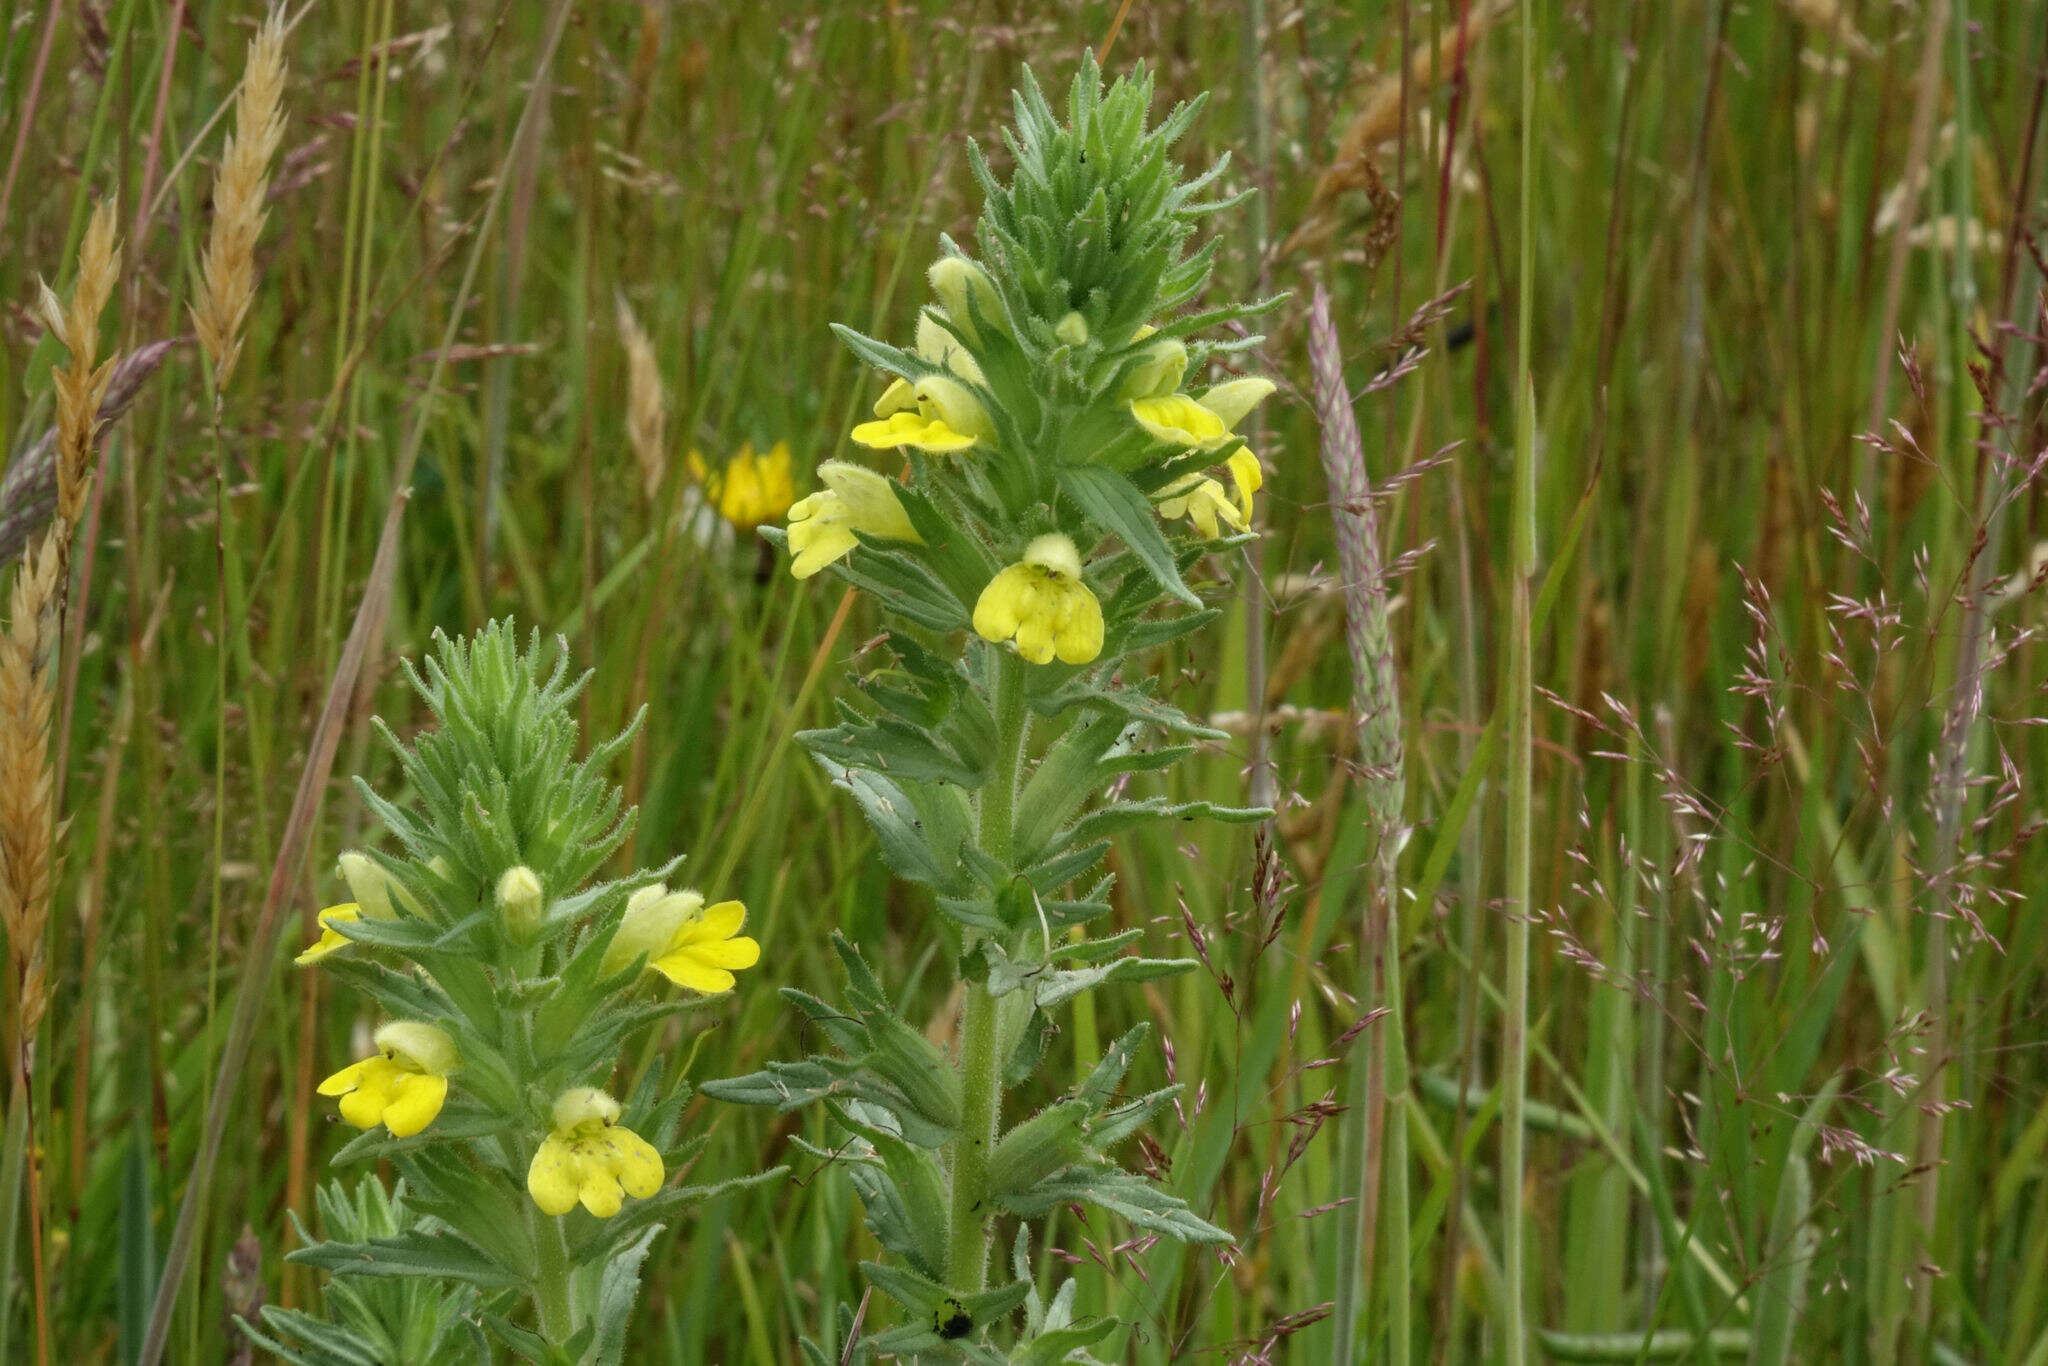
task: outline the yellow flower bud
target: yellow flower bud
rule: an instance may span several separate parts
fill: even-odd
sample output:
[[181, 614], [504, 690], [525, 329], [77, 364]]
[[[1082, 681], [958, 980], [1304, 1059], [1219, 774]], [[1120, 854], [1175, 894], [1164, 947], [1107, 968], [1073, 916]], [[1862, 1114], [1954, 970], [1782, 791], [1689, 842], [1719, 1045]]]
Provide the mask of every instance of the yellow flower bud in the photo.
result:
[[1089, 337], [1089, 329], [1086, 319], [1077, 311], [1070, 311], [1054, 327], [1055, 336], [1062, 342], [1071, 347], [1078, 347], [1086, 344]]
[[1139, 361], [1126, 376], [1120, 391], [1121, 397], [1127, 400], [1154, 398], [1170, 394], [1177, 390], [1185, 375], [1188, 362], [1187, 348], [1178, 339], [1168, 338], [1151, 342], [1139, 352]]
[[948, 255], [939, 258], [929, 269], [928, 277], [935, 294], [939, 297], [949, 317], [965, 336], [978, 340], [978, 333], [969, 304], [970, 298], [984, 321], [1007, 331], [1007, 312], [993, 280], [982, 266], [967, 257]]
[[545, 892], [539, 877], [531, 868], [524, 865], [517, 865], [503, 872], [494, 891], [497, 907], [514, 939], [523, 942], [531, 937], [539, 927], [545, 907]]

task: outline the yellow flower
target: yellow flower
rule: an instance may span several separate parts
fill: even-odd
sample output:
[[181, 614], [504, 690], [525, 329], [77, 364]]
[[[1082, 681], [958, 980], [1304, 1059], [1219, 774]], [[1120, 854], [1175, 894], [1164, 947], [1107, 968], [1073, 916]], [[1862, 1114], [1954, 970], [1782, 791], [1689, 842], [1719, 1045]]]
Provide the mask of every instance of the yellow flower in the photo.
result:
[[873, 471], [844, 462], [828, 462], [817, 471], [824, 488], [794, 504], [789, 510], [788, 545], [793, 557], [791, 571], [798, 579], [808, 578], [851, 551], [858, 543], [856, 532], [893, 540], [922, 542], [897, 497], [892, 481]]
[[878, 400], [874, 410], [879, 420], [859, 425], [850, 433], [856, 442], [877, 449], [911, 446], [932, 453], [950, 453], [967, 450], [993, 433], [985, 407], [966, 385], [945, 375], [928, 375], [913, 385], [901, 379], [893, 381]]
[[308, 966], [350, 946], [354, 941], [340, 933], [333, 927], [337, 924], [356, 922], [361, 919], [361, 909], [359, 903], [342, 903], [321, 910], [316, 918], [321, 931], [318, 938], [294, 958], [296, 966]]
[[425, 1129], [441, 1110], [448, 1090], [448, 1076], [459, 1064], [459, 1055], [453, 1040], [440, 1029], [424, 1023], [401, 1021], [384, 1024], [373, 1036], [379, 1053], [338, 1071], [321, 1082], [317, 1090], [323, 1095], [340, 1097], [341, 1116], [356, 1128], [369, 1129], [382, 1122], [394, 1137], [408, 1137]]
[[580, 1204], [593, 1215], [606, 1219], [621, 1210], [624, 1193], [644, 1200], [658, 1191], [666, 1173], [661, 1157], [650, 1143], [616, 1122], [622, 1110], [617, 1100], [597, 1088], [581, 1087], [562, 1092], [553, 1105], [553, 1132], [542, 1141], [530, 1165], [527, 1182], [531, 1197], [545, 1214], [560, 1216]]
[[1251, 409], [1273, 392], [1276, 386], [1264, 378], [1245, 378], [1217, 385], [1197, 400], [1184, 393], [1131, 400], [1130, 407], [1134, 417], [1155, 439], [1178, 448], [1215, 450], [1235, 439], [1233, 428]]
[[365, 854], [348, 850], [338, 857], [338, 872], [349, 887], [354, 901], [324, 908], [317, 917], [321, 932], [317, 940], [295, 957], [295, 964], [301, 966], [313, 964], [349, 946], [353, 941], [337, 931], [333, 926], [365, 919], [386, 920], [396, 918], [392, 898], [394, 891], [409, 910], [419, 914], [418, 904], [408, 891]]
[[744, 535], [752, 532], [762, 525], [782, 518], [795, 500], [791, 452], [786, 442], [778, 441], [765, 456], [756, 453], [751, 442], [745, 442], [720, 471], [710, 471], [700, 453], [693, 450], [686, 456], [686, 464], [722, 517]]
[[1047, 664], [1056, 656], [1068, 664], [1083, 664], [1097, 658], [1103, 645], [1104, 627], [1100, 604], [1082, 578], [1080, 555], [1072, 540], [1060, 533], [1037, 537], [1027, 547], [1022, 561], [1000, 571], [982, 591], [973, 614], [974, 629], [985, 639], [997, 643], [1014, 638], [1018, 652], [1032, 663]]
[[1254, 494], [1262, 483], [1262, 471], [1256, 456], [1241, 447], [1227, 461], [1236, 495], [1235, 503], [1216, 480], [1200, 474], [1187, 475], [1166, 486], [1158, 496], [1158, 511], [1165, 518], [1186, 517], [1211, 541], [1220, 535], [1219, 520], [1240, 531], [1249, 530]]
[[649, 967], [678, 985], [710, 996], [730, 990], [735, 985], [734, 971], [753, 967], [761, 957], [758, 942], [739, 933], [747, 917], [743, 903], [729, 900], [707, 907], [701, 894], [693, 890], [670, 892], [659, 882], [634, 891], [600, 968], [604, 975], [619, 972], [644, 955]]

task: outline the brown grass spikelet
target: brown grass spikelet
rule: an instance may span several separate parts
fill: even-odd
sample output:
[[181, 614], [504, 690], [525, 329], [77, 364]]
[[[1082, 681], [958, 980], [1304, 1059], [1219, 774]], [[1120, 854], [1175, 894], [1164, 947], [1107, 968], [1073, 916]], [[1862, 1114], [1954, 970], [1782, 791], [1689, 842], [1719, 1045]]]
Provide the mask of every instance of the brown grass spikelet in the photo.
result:
[[237, 96], [235, 128], [224, 143], [213, 191], [214, 218], [203, 261], [199, 298], [192, 311], [196, 333], [215, 371], [217, 389], [225, 389], [239, 355], [241, 332], [254, 292], [254, 246], [264, 224], [270, 168], [283, 134], [281, 99], [286, 72], [283, 50], [285, 31], [281, 12], [273, 10], [250, 44], [243, 79]]
[[622, 294], [616, 300], [617, 324], [629, 363], [627, 425], [629, 444], [640, 467], [645, 495], [651, 501], [656, 498], [666, 474], [667, 460], [665, 445], [665, 398], [653, 345], [644, 329], [640, 326]]
[[57, 423], [56, 469], [58, 521], [74, 525], [83, 513], [100, 408], [112, 371], [112, 361], [96, 366], [99, 320], [119, 273], [120, 253], [114, 234], [115, 211], [110, 201], [98, 204], [81, 244], [77, 280], [68, 306], [45, 283], [41, 285], [40, 308], [47, 328], [69, 353], [68, 365], [53, 368]]
[[7, 933], [12, 967], [19, 987], [17, 1039], [24, 1048], [41, 1020], [45, 1000], [43, 961], [44, 932], [55, 879], [55, 839], [52, 774], [48, 762], [48, 743], [53, 707], [54, 651], [58, 635], [55, 605], [63, 566], [62, 536], [54, 523], [23, 558], [12, 587], [10, 621], [0, 635], [0, 921]]

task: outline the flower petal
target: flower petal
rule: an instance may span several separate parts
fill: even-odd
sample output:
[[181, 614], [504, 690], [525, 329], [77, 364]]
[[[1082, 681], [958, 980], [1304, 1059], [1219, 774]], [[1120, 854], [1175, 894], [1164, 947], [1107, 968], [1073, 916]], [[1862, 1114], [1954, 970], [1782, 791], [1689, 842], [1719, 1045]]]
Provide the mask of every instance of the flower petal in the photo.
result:
[[911, 446], [933, 453], [948, 453], [966, 450], [975, 444], [975, 438], [955, 430], [942, 420], [924, 417], [920, 412], [897, 411], [881, 421], [860, 424], [851, 431], [852, 440], [872, 448], [883, 449]]
[[1225, 382], [1208, 390], [1200, 401], [1201, 406], [1216, 416], [1226, 434], [1255, 407], [1276, 390], [1275, 382], [1263, 377], [1248, 377]]
[[1058, 656], [1063, 662], [1074, 665], [1090, 663], [1100, 655], [1104, 640], [1104, 624], [1100, 603], [1085, 585], [1075, 583], [1066, 595], [1066, 605], [1055, 643]]
[[1228, 435], [1228, 428], [1214, 412], [1184, 394], [1173, 394], [1162, 397], [1133, 400], [1129, 406], [1134, 417], [1148, 433], [1161, 442], [1183, 448], [1195, 448], [1221, 441]]
[[704, 910], [700, 919], [685, 929], [691, 943], [698, 940], [724, 940], [732, 938], [743, 928], [746, 918], [746, 907], [739, 900], [728, 900], [710, 905]]
[[391, 1100], [384, 1108], [382, 1119], [389, 1132], [396, 1137], [408, 1137], [425, 1129], [442, 1109], [449, 1086], [448, 1078], [439, 1075], [407, 1074], [394, 1079]]
[[677, 985], [708, 995], [718, 994], [731, 990], [737, 981], [732, 972], [701, 961], [692, 949], [669, 954], [655, 960], [651, 966]]
[[577, 1204], [581, 1181], [580, 1162], [570, 1144], [551, 1135], [542, 1142], [529, 1168], [527, 1183], [529, 1192], [536, 1204], [544, 1213], [555, 1216], [565, 1214]]
[[693, 956], [700, 963], [724, 969], [745, 969], [755, 966], [760, 958], [760, 945], [752, 938], [740, 936], [729, 939], [693, 944], [677, 951]]
[[608, 1218], [618, 1213], [623, 1203], [621, 1186], [617, 1178], [602, 1164], [585, 1158], [581, 1165], [581, 1181], [578, 1192], [579, 1199], [588, 1212], [599, 1218]]
[[653, 1196], [659, 1189], [665, 1177], [665, 1169], [659, 1154], [651, 1144], [629, 1129], [615, 1127], [610, 1133], [614, 1154], [614, 1171], [628, 1194], [643, 1199]]
[[357, 1087], [341, 1097], [339, 1108], [343, 1119], [358, 1128], [369, 1129], [381, 1122], [387, 1107], [391, 1102], [399, 1069], [381, 1056], [362, 1062]]
[[362, 1075], [368, 1060], [350, 1064], [322, 1080], [316, 1089], [319, 1094], [327, 1096], [341, 1096], [357, 1089], [361, 1082]]
[[333, 928], [337, 924], [354, 922], [361, 919], [361, 909], [358, 903], [343, 903], [322, 910], [316, 919], [322, 931], [316, 940], [294, 958], [295, 965], [303, 966], [318, 962], [355, 942]]
[[853, 531], [842, 525], [823, 525], [816, 521], [791, 522], [788, 532], [788, 544], [792, 553], [791, 573], [799, 580], [813, 576], [858, 546], [858, 539]]

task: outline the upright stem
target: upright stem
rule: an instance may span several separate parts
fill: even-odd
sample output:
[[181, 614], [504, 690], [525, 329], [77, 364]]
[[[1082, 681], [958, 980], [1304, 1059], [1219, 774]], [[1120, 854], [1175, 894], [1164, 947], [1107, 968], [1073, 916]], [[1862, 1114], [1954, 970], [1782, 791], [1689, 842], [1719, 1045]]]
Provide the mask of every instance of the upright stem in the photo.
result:
[[1521, 133], [1517, 344], [1516, 433], [1514, 460], [1506, 708], [1508, 765], [1506, 878], [1507, 910], [1506, 1013], [1502, 1043], [1504, 1083], [1501, 1167], [1503, 1294], [1505, 1302], [1504, 1355], [1505, 1366], [1523, 1366], [1527, 1353], [1523, 1186], [1526, 1167], [1524, 1117], [1527, 1083], [1527, 1033], [1531, 927], [1530, 874], [1533, 774], [1531, 584], [1536, 568], [1535, 404], [1531, 366], [1533, 295], [1533, 152], [1536, 114], [1533, 58], [1538, 38], [1533, 0], [1522, 0]]
[[1530, 966], [1531, 813], [1533, 780], [1533, 744], [1531, 702], [1532, 668], [1530, 566], [1533, 562], [1533, 400], [1526, 371], [1523, 376], [1516, 456], [1515, 556], [1511, 571], [1508, 673], [1506, 702], [1509, 771], [1506, 838], [1507, 996], [1502, 1045], [1504, 1084], [1501, 1170], [1503, 1293], [1506, 1315], [1504, 1357], [1509, 1366], [1521, 1366], [1526, 1357], [1523, 1194], [1527, 1068], [1528, 981]]
[[1379, 1068], [1385, 1108], [1384, 1160], [1385, 1227], [1387, 1238], [1385, 1266], [1391, 1366], [1406, 1366], [1411, 1359], [1412, 1311], [1407, 1105], [1408, 1076], [1403, 1015], [1401, 928], [1399, 913], [1398, 838], [1392, 830], [1381, 830], [1376, 896], [1382, 915], [1379, 937], [1380, 1001], [1388, 1012], [1379, 1029]]
[[[990, 1243], [987, 1192], [988, 1162], [996, 1141], [1001, 1097], [998, 1008], [984, 984], [966, 985], [961, 1034], [962, 1122], [953, 1153], [948, 1266], [948, 1285], [957, 1292], [974, 1293], [985, 1287]], [[979, 794], [979, 847], [1000, 865], [1011, 861], [1015, 800], [1027, 734], [1023, 663], [1014, 653], [998, 647], [994, 652], [993, 706], [997, 729], [998, 768]]]
[[537, 1207], [528, 1206], [529, 1226], [537, 1252], [538, 1265], [534, 1293], [541, 1335], [553, 1345], [564, 1344], [575, 1330], [569, 1284], [570, 1270], [560, 1219], [540, 1212]]

